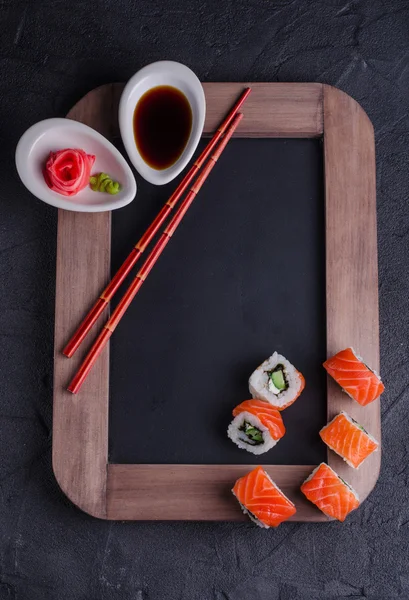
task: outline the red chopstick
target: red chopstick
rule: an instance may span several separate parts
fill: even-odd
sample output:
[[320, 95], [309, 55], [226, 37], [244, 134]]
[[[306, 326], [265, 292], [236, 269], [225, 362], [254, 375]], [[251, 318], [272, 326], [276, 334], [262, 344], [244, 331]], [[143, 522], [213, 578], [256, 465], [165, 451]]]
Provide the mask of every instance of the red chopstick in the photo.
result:
[[219, 140], [251, 92], [251, 88], [246, 88], [241, 95], [201, 154], [192, 166], [175, 191], [168, 200], [121, 266], [79, 326], [63, 350], [63, 354], [71, 358], [104, 310], [143, 252], [157, 233], [176, 204], [208, 157]]
[[211, 156], [209, 161], [205, 166], [161, 236], [149, 255], [146, 261], [132, 282], [100, 334], [82, 363], [67, 389], [74, 394], [78, 393], [87, 376], [124, 314], [146, 279], [149, 273], [171, 238], [200, 189], [222, 153], [242, 118], [242, 114], [238, 113], [234, 118], [218, 147]]

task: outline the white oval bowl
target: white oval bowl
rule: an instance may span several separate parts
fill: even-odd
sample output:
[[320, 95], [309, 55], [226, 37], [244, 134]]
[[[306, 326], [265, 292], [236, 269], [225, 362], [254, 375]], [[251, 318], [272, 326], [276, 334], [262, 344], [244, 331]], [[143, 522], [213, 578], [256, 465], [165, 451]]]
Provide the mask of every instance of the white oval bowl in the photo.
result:
[[[163, 185], [173, 180], [183, 170], [190, 160], [200, 140], [203, 131], [206, 109], [205, 97], [202, 85], [193, 71], [184, 65], [171, 61], [160, 61], [151, 64], [141, 69], [129, 80], [124, 89], [119, 104], [119, 126], [124, 145], [130, 159], [135, 168], [144, 179], [155, 185]], [[165, 85], [179, 89], [185, 95], [189, 102], [192, 110], [192, 127], [189, 139], [179, 159], [171, 167], [161, 170], [154, 169], [147, 164], [139, 152], [134, 139], [133, 120], [135, 107], [143, 94], [152, 88]]]
[[[15, 159], [18, 173], [23, 183], [30, 192], [41, 200], [55, 207], [78, 212], [99, 212], [117, 209], [129, 204], [134, 198], [136, 194], [136, 182], [131, 169], [122, 155], [107, 139], [90, 127], [79, 122], [62, 118], [52, 118], [38, 122], [27, 130], [20, 139], [17, 145]], [[83, 149], [86, 153], [95, 155], [96, 159], [90, 174], [105, 172], [114, 180], [119, 182], [121, 186], [119, 193], [115, 195], [101, 192], [93, 192], [89, 186], [72, 196], [66, 196], [59, 194], [48, 187], [43, 176], [43, 168], [51, 151], [57, 151], [68, 148], [76, 148]]]

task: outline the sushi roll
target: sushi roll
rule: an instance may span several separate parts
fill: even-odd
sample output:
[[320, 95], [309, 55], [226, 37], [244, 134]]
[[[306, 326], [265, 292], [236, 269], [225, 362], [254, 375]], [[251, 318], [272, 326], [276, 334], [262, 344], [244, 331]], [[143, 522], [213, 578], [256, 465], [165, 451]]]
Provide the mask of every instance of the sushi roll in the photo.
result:
[[369, 368], [355, 352], [351, 347], [341, 351], [323, 363], [323, 365], [326, 370], [350, 397], [357, 401], [360, 405], [365, 406], [373, 401], [381, 395], [384, 390], [384, 386], [378, 374]]
[[234, 418], [228, 428], [228, 437], [239, 447], [257, 455], [264, 453], [276, 445], [279, 440], [285, 435], [285, 427], [280, 413], [266, 402], [255, 399], [244, 401], [233, 410], [233, 414]]
[[329, 423], [320, 431], [320, 437], [328, 447], [344, 459], [353, 468], [357, 469], [368, 456], [378, 448], [378, 442], [358, 423], [345, 412], [341, 412]]
[[308, 500], [314, 504], [325, 514], [340, 521], [344, 521], [349, 513], [359, 507], [359, 497], [352, 487], [337, 475], [335, 471], [325, 463], [321, 463], [311, 474], [301, 486], [301, 490]]
[[259, 466], [244, 476], [237, 480], [232, 490], [232, 492], [239, 502], [244, 513], [248, 515], [258, 526], [266, 528], [275, 527], [295, 514], [296, 510], [295, 506], [283, 493], [267, 474], [262, 467]]
[[293, 403], [301, 393], [305, 386], [305, 381], [303, 375], [283, 356], [275, 352], [272, 356], [267, 359], [254, 371], [249, 380], [249, 388], [253, 398], [258, 398], [267, 402], [278, 410], [283, 410]]

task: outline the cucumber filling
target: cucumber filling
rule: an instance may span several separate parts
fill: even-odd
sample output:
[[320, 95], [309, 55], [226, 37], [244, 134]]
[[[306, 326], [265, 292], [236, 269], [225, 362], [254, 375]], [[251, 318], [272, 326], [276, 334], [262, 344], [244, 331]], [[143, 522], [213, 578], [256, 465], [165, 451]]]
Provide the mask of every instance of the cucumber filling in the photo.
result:
[[261, 430], [247, 422], [245, 420], [239, 430], [244, 433], [243, 441], [251, 445], [258, 445], [264, 442], [263, 434]]
[[284, 365], [279, 364], [272, 370], [267, 372], [268, 376], [268, 387], [269, 391], [277, 395], [283, 391], [287, 390], [289, 386], [285, 376]]

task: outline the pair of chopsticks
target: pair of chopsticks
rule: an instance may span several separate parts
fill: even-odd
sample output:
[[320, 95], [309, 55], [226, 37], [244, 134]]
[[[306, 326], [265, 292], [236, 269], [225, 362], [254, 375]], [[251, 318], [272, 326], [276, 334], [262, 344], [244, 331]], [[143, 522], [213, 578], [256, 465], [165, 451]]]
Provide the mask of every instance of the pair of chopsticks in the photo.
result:
[[[177, 228], [194, 199], [225, 148], [243, 116], [239, 110], [250, 93], [252, 88], [246, 88], [204, 150], [138, 242], [100, 296], [95, 304], [86, 316], [64, 349], [63, 354], [69, 357], [73, 355], [106, 307], [141, 255], [156, 235], [175, 206], [207, 159], [210, 158], [171, 220], [148, 256], [144, 264], [137, 274], [86, 356], [68, 387], [68, 391], [74, 394], [78, 393], [87, 376], [133, 299], [136, 295], [159, 257]], [[220, 144], [215, 148], [221, 138]]]

